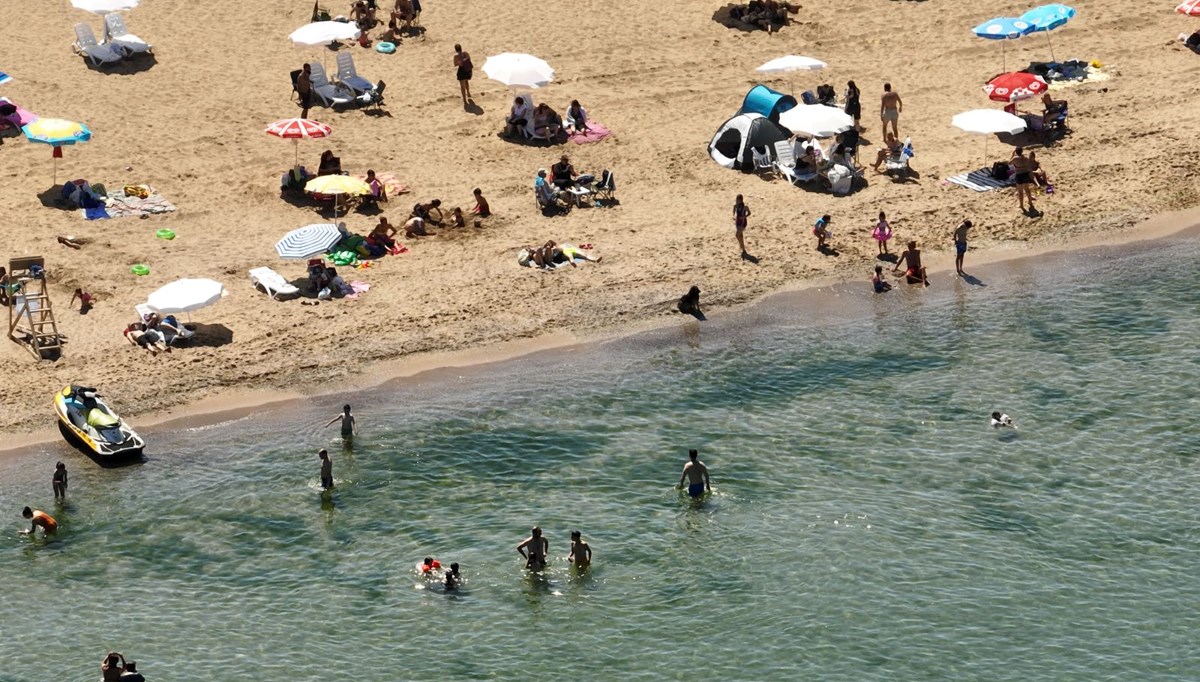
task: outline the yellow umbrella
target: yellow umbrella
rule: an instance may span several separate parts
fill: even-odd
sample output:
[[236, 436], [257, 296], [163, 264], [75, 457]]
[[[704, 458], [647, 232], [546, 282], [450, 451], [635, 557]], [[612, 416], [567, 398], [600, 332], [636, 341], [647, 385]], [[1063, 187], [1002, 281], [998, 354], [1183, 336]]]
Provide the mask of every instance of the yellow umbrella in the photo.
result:
[[[355, 177], [347, 175], [336, 174], [320, 176], [309, 181], [305, 186], [305, 190], [309, 193], [335, 195], [340, 202], [340, 195], [360, 196], [369, 194], [371, 190], [366, 182]], [[335, 217], [337, 212], [337, 205], [335, 201]]]

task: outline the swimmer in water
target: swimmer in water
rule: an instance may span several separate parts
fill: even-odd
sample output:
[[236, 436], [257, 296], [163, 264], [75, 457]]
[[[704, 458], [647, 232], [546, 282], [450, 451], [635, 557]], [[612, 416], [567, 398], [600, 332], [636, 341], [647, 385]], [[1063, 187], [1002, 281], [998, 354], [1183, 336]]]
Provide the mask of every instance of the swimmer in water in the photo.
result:
[[998, 411], [994, 411], [991, 415], [991, 426], [995, 428], [1016, 428], [1011, 417]]
[[461, 576], [459, 570], [459, 564], [456, 562], [450, 564], [450, 569], [444, 573], [444, 588], [447, 590], [455, 590], [461, 582]]
[[339, 414], [325, 425], [325, 428], [341, 420], [341, 435], [343, 439], [350, 439], [358, 433], [357, 428], [356, 419], [351, 413], [351, 406], [347, 403], [343, 408], [343, 412]]
[[571, 545], [569, 554], [567, 558], [568, 562], [573, 564], [575, 568], [582, 570], [586, 568], [590, 565], [591, 557], [591, 550], [589, 545], [581, 539], [581, 531], [575, 530], [570, 535], [571, 541]]
[[516, 549], [526, 560], [526, 568], [533, 571], [539, 571], [545, 569], [548, 550], [548, 540], [543, 536], [540, 527], [534, 526], [531, 530], [531, 536], [518, 545]]
[[333, 486], [332, 467], [332, 463], [329, 458], [327, 450], [322, 449], [318, 452], [318, 456], [321, 461], [320, 474], [321, 484], [322, 490], [330, 490]]
[[698, 460], [698, 451], [692, 448], [689, 452], [690, 460], [684, 465], [678, 488], [682, 488], [685, 481], [688, 481], [687, 493], [694, 498], [698, 498], [706, 492], [712, 492], [707, 468], [704, 463]]
[[58, 525], [56, 520], [45, 512], [38, 510], [33, 510], [29, 507], [23, 507], [22, 516], [31, 521], [31, 526], [29, 530], [25, 531], [20, 531], [21, 534], [33, 534], [38, 527], [42, 528], [45, 535], [51, 534], [56, 532]]
[[429, 575], [436, 569], [441, 569], [441, 564], [436, 560], [428, 556], [423, 559], [420, 569], [423, 574]]

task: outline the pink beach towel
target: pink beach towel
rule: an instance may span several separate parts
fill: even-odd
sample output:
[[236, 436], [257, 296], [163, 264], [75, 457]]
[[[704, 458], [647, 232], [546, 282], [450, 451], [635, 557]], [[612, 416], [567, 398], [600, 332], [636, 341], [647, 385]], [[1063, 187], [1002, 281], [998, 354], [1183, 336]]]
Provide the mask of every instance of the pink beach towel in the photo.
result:
[[367, 292], [370, 289], [370, 285], [365, 282], [356, 280], [349, 283], [353, 293], [348, 294], [343, 298], [354, 300], [358, 299], [360, 294]]
[[571, 130], [568, 134], [569, 138], [578, 144], [583, 144], [599, 142], [612, 134], [610, 130], [598, 123], [594, 122], [586, 122], [586, 131], [577, 131]]
[[16, 109], [16, 113], [19, 118], [19, 125], [23, 126], [33, 122], [39, 120], [39, 116], [21, 107], [5, 97], [0, 97], [0, 103], [5, 103], [12, 104]]

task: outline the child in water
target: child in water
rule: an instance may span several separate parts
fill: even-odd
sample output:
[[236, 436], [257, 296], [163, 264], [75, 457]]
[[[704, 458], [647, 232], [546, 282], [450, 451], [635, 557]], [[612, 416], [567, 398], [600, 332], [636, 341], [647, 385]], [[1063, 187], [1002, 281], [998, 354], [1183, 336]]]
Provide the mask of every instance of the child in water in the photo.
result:
[[993, 411], [991, 415], [991, 424], [993, 428], [1016, 428], [1011, 417], [998, 411]]
[[884, 278], [882, 270], [882, 266], [876, 265], [875, 268], [875, 273], [872, 279], [873, 288], [875, 293], [884, 293], [891, 290], [892, 286]]

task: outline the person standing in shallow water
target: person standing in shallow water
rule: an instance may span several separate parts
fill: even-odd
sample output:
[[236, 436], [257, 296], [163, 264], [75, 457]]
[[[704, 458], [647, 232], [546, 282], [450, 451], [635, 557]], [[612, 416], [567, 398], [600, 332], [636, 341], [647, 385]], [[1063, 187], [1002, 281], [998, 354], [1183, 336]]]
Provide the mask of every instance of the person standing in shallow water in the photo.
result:
[[65, 501], [65, 495], [68, 483], [67, 470], [65, 465], [62, 461], [56, 463], [56, 468], [52, 480], [52, 485], [56, 501]]
[[679, 483], [677, 487], [682, 488], [686, 480], [688, 482], [687, 491], [691, 497], [698, 498], [706, 492], [711, 492], [711, 485], [706, 465], [698, 459], [698, 453], [697, 449], [690, 449], [689, 454], [689, 461], [685, 463]]
[[534, 526], [531, 530], [531, 536], [520, 543], [516, 549], [526, 560], [526, 570], [539, 571], [544, 569], [546, 565], [546, 558], [548, 554], [548, 540], [543, 536], [540, 527]]
[[333, 486], [332, 467], [332, 463], [329, 458], [327, 450], [322, 449], [318, 452], [318, 456], [321, 461], [320, 472], [321, 486], [323, 490], [330, 490]]
[[356, 419], [351, 413], [351, 406], [347, 404], [343, 406], [343, 411], [328, 422], [325, 426], [327, 427], [341, 420], [341, 435], [344, 440], [349, 440], [358, 433], [357, 428]]

